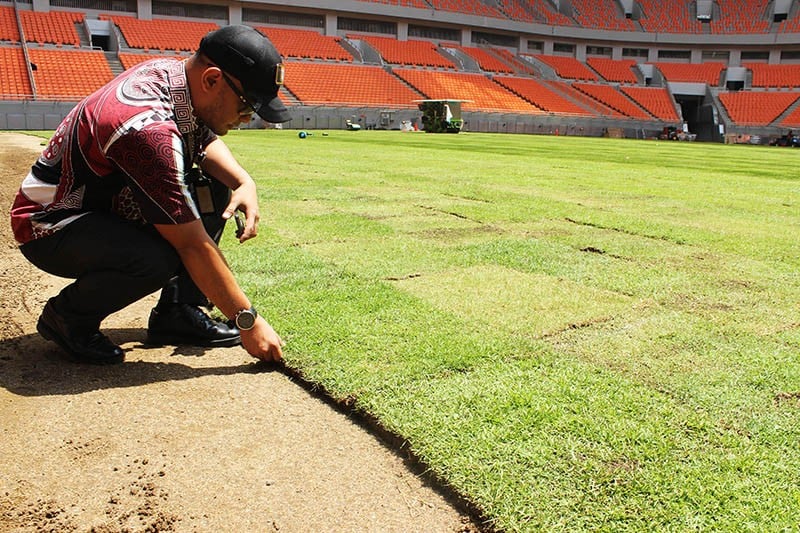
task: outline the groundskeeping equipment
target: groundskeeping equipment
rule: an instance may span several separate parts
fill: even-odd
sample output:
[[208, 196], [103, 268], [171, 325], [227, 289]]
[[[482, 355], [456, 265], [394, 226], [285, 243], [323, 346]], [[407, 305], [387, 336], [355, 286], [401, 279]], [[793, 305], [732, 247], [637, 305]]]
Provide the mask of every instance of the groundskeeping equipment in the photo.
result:
[[422, 118], [423, 130], [428, 133], [459, 133], [463, 126], [463, 122], [461, 108], [461, 104], [470, 101], [466, 100], [442, 99], [427, 99], [425, 100], [416, 100], [419, 110], [423, 113]]

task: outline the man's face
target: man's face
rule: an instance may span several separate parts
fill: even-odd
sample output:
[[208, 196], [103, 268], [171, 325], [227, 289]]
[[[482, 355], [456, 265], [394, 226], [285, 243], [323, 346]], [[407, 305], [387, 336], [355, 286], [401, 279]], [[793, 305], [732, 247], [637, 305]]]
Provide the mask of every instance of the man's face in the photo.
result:
[[239, 81], [226, 74], [217, 67], [212, 65], [217, 70], [210, 79], [215, 80], [212, 87], [213, 97], [209, 104], [196, 109], [199, 118], [216, 134], [222, 136], [232, 129], [236, 128], [241, 124], [246, 124], [250, 122], [254, 111], [243, 92]]

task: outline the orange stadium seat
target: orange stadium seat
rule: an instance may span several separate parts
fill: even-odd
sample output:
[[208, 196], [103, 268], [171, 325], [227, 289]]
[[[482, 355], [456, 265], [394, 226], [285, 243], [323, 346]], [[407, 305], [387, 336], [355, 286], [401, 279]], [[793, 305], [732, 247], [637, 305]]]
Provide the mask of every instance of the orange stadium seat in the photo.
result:
[[341, 37], [325, 36], [314, 30], [306, 30], [257, 26], [255, 28], [270, 39], [282, 57], [286, 58], [291, 57], [311, 59], [330, 60], [353, 62], [353, 56], [340, 45]]
[[83, 21], [85, 17], [83, 13], [53, 11], [49, 12], [19, 11], [25, 41], [43, 44], [47, 43], [61, 45], [65, 44], [80, 47], [80, 38], [76, 29], [75, 24]]
[[752, 87], [775, 88], [795, 88], [800, 87], [800, 65], [796, 64], [779, 64], [781, 65], [758, 63], [743, 63], [742, 66], [752, 71]]
[[479, 0], [428, 0], [435, 10], [450, 11], [473, 15], [501, 18], [505, 18], [503, 14], [495, 8], [487, 5]]
[[614, 31], [636, 31], [636, 28], [632, 20], [625, 18], [618, 4], [615, 0], [572, 0], [572, 6], [575, 13], [574, 18], [582, 27], [602, 29]]
[[541, 54], [532, 54], [531, 56], [553, 68], [558, 76], [562, 78], [569, 79], [597, 81], [598, 77], [582, 63], [573, 57], [561, 56], [556, 56]]
[[612, 86], [603, 84], [576, 83], [571, 86], [576, 89], [599, 101], [609, 107], [629, 117], [644, 120], [649, 120], [653, 118], [625, 95]]
[[533, 114], [542, 114], [541, 110], [499, 84], [495, 83], [484, 75], [479, 74], [395, 68], [393, 72], [414, 87], [429, 99], [444, 99], [469, 100], [462, 105], [465, 110], [478, 110], [496, 112], [511, 112]]
[[158, 58], [173, 57], [177, 59], [183, 59], [186, 57], [178, 56], [173, 56], [158, 54], [147, 54], [124, 52], [118, 52], [118, 58], [125, 70], [129, 69], [143, 62]]
[[0, 41], [8, 41], [12, 43], [18, 43], [21, 41], [19, 32], [13, 7], [0, 6]]
[[587, 95], [587, 94], [572, 87], [568, 82], [547, 80], [541, 82], [546, 85], [576, 101], [590, 109], [595, 111], [598, 115], [616, 118], [626, 118], [626, 115], [611, 107]]
[[588, 116], [596, 116], [596, 114], [576, 104], [533, 78], [505, 77], [497, 76], [492, 80], [507, 88], [544, 111], [557, 114]]
[[587, 65], [597, 72], [606, 80], [611, 82], [628, 83], [638, 83], [637, 78], [632, 69], [637, 63], [633, 60], [614, 60], [607, 58], [591, 57], [586, 60]]
[[768, 10], [769, 0], [715, 0], [719, 6], [720, 18], [711, 20], [709, 24], [712, 34], [741, 34], [764, 33], [768, 32], [771, 26]]
[[417, 106], [412, 102], [422, 97], [382, 68], [377, 66], [287, 61], [286, 66], [285, 88], [289, 91], [302, 103], [308, 105], [381, 106], [388, 105], [401, 108], [412, 108]]
[[455, 69], [455, 64], [437, 51], [437, 47], [433, 42], [417, 40], [400, 41], [394, 38], [355, 34], [357, 35], [348, 35], [349, 39], [363, 40], [376, 49], [387, 63], [414, 66], [448, 68]]
[[532, 13], [533, 9], [526, 7], [516, 0], [498, 0], [497, 8], [510, 19], [523, 22], [533, 22], [536, 20]]
[[23, 51], [21, 47], [0, 47], [0, 65], [2, 65], [2, 76], [0, 76], [0, 95], [4, 97], [19, 98], [27, 98], [32, 96], [32, 88], [28, 74]]
[[405, 7], [413, 7], [425, 9], [430, 9], [430, 6], [423, 0], [361, 0], [370, 2], [391, 5], [395, 5]]
[[37, 96], [55, 98], [78, 99], [88, 95], [113, 79], [112, 71], [102, 51], [96, 50], [59, 50], [43, 48], [31, 48], [29, 52], [30, 61], [37, 66], [33, 73], [37, 91]]
[[642, 11], [639, 23], [646, 32], [681, 33], [703, 33], [702, 23], [692, 17], [693, 7], [695, 0], [674, 0], [667, 2], [660, 0], [638, 0]]
[[455, 48], [466, 54], [477, 62], [481, 70], [489, 72], [508, 73], [513, 73], [513, 68], [512, 68], [486, 49], [474, 47], [460, 46], [456, 45]]
[[712, 86], [719, 86], [722, 71], [726, 68], [725, 64], [720, 62], [709, 62], [697, 64], [656, 62], [658, 63], [653, 63], [661, 72], [667, 81], [676, 82], [688, 82], [705, 83]]
[[114, 16], [101, 15], [100, 19], [112, 21], [119, 29], [129, 47], [147, 50], [168, 50], [194, 52], [202, 38], [209, 32], [219, 28], [219, 24], [200, 22], [171, 20], [165, 19], [142, 20], [133, 17], [113, 15]]
[[654, 116], [659, 119], [667, 121], [680, 121], [679, 117], [672, 99], [667, 89], [655, 87], [644, 87], [622, 86], [619, 90], [636, 102]]
[[719, 99], [732, 121], [739, 125], [766, 126], [773, 122], [793, 104], [800, 96], [799, 92], [765, 92], [741, 91], [737, 92], [724, 92], [719, 94]]

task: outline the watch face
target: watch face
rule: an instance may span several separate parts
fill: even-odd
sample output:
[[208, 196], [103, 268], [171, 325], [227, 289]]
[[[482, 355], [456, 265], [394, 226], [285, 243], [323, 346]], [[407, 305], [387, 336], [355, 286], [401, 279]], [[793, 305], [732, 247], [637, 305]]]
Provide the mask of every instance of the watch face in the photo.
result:
[[254, 313], [250, 310], [245, 310], [238, 314], [236, 318], [236, 323], [237, 327], [241, 330], [247, 330], [252, 329], [255, 323], [256, 317]]

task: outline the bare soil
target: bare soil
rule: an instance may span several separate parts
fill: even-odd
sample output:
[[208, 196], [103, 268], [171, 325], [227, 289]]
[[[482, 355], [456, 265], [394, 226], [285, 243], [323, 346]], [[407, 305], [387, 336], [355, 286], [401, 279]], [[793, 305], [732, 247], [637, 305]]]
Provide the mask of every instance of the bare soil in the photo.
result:
[[[37, 531], [150, 532], [162, 531], [299, 532], [325, 531], [436, 532], [476, 531], [473, 522], [381, 439], [378, 432], [305, 388], [289, 369], [256, 362], [241, 348], [202, 349], [182, 347], [151, 348], [143, 346], [147, 318], [156, 296], [139, 302], [110, 317], [103, 325], [106, 333], [126, 350], [126, 363], [104, 368], [68, 362], [56, 345], [39, 337], [34, 326], [45, 301], [69, 281], [46, 275], [28, 264], [16, 247], [7, 220], [0, 227], [0, 501], [0, 531], [29, 532]], [[42, 139], [17, 133], [0, 133], [0, 200], [6, 217], [19, 183], [42, 148]]]

